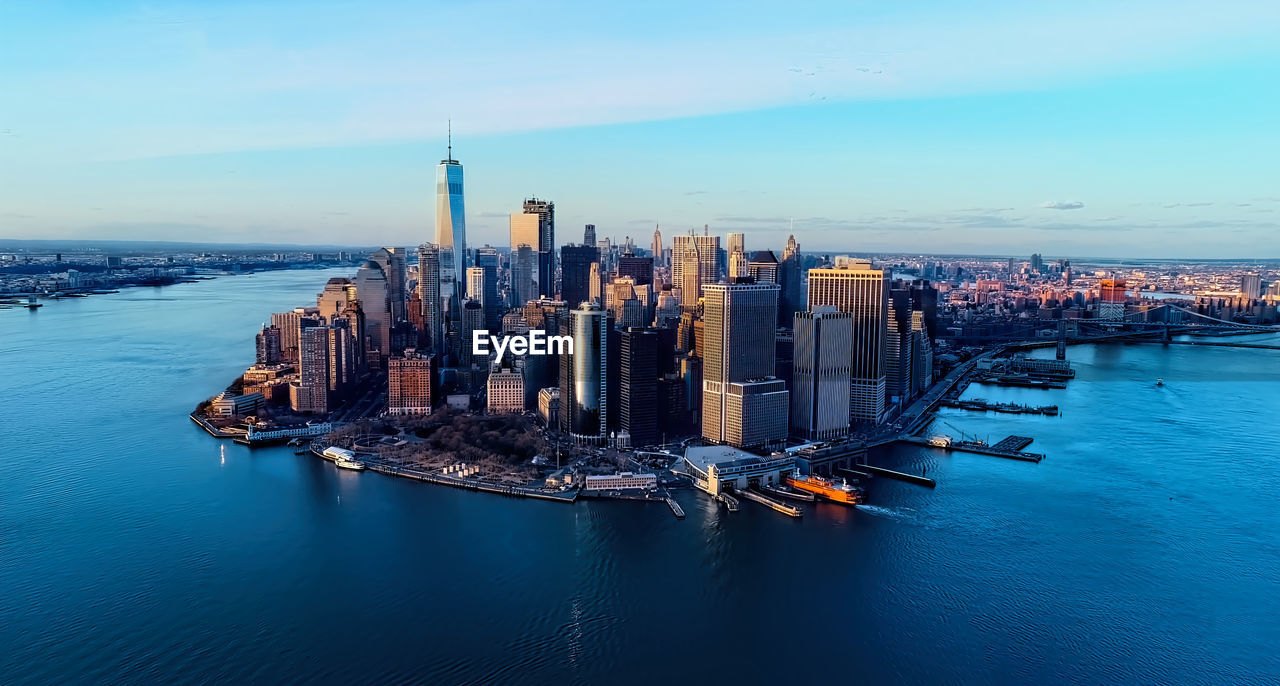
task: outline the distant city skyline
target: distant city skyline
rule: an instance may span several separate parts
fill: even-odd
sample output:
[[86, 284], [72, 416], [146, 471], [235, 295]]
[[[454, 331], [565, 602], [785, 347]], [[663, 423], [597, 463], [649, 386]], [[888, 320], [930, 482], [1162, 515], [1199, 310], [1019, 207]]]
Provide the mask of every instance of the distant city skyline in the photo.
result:
[[598, 235], [647, 245], [656, 224], [667, 239], [708, 223], [713, 234], [744, 233], [747, 250], [779, 249], [794, 230], [808, 252], [1049, 255], [1150, 258], [1269, 258], [1280, 217], [1280, 133], [1273, 125], [1280, 79], [1280, 8], [1269, 2], [1084, 4], [1046, 9], [1007, 3], [935, 2], [913, 8], [833, 5], [817, 8], [539, 6], [538, 45], [517, 40], [525, 25], [493, 17], [527, 15], [511, 3], [424, 8], [409, 3], [226, 5], [163, 2], [145, 6], [111, 2], [86, 6], [0, 6], [0, 40], [7, 47], [0, 88], [13, 96], [0, 114], [0, 238], [413, 246], [435, 237], [435, 167], [446, 152], [446, 122], [453, 117], [454, 157], [468, 167], [465, 222], [470, 246], [507, 244], [510, 217], [529, 196], [555, 201], [562, 240], [595, 223]]

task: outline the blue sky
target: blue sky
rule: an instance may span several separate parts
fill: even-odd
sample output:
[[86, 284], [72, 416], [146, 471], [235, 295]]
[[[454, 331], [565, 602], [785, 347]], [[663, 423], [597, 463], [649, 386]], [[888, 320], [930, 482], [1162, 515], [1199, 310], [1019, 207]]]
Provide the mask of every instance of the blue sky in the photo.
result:
[[715, 232], [746, 231], [749, 249], [781, 247], [792, 223], [805, 250], [1210, 257], [1280, 257], [1280, 4], [1273, 2], [1020, 2], [654, 3], [618, 8], [607, 3], [411, 2], [140, 3], [136, 2], [0, 2], [0, 237], [415, 244], [434, 235], [434, 165], [444, 154], [445, 119], [454, 118], [455, 156], [466, 165], [468, 232], [471, 243], [507, 243], [507, 215], [532, 193], [556, 201], [560, 237], [578, 239], [585, 221], [618, 240], [629, 234], [644, 246], [659, 222], [666, 236], [708, 223]]

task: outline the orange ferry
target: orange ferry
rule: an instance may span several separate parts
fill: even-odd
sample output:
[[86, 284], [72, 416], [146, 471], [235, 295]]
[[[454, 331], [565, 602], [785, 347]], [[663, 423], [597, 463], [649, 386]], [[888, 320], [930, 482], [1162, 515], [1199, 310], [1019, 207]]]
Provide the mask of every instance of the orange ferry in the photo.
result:
[[861, 490], [848, 484], [843, 478], [839, 483], [814, 475], [807, 476], [798, 474], [785, 477], [785, 482], [792, 487], [808, 492], [832, 501], [851, 505], [863, 502], [863, 494]]

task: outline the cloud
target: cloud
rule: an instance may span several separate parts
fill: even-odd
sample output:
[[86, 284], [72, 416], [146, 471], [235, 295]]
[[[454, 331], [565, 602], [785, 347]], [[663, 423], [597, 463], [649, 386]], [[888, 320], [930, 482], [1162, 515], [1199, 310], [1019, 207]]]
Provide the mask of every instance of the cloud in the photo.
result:
[[1084, 208], [1084, 203], [1079, 201], [1046, 201], [1040, 205], [1040, 208], [1058, 210], [1074, 210]]
[[709, 192], [704, 190], [697, 190], [693, 191], [684, 192], [683, 195], [687, 196], [702, 195], [706, 194]]

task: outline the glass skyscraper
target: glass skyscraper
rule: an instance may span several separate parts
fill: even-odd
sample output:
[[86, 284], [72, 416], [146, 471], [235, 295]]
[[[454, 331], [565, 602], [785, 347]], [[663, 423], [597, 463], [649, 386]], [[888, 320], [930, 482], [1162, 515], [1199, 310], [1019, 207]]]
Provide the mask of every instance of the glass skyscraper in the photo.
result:
[[466, 235], [463, 184], [463, 166], [451, 157], [451, 134], [447, 158], [441, 161], [437, 167], [436, 221], [435, 245], [443, 251], [451, 252], [451, 259], [444, 267], [451, 272], [444, 275], [446, 281], [452, 280], [457, 291], [444, 294], [455, 297], [465, 296]]

